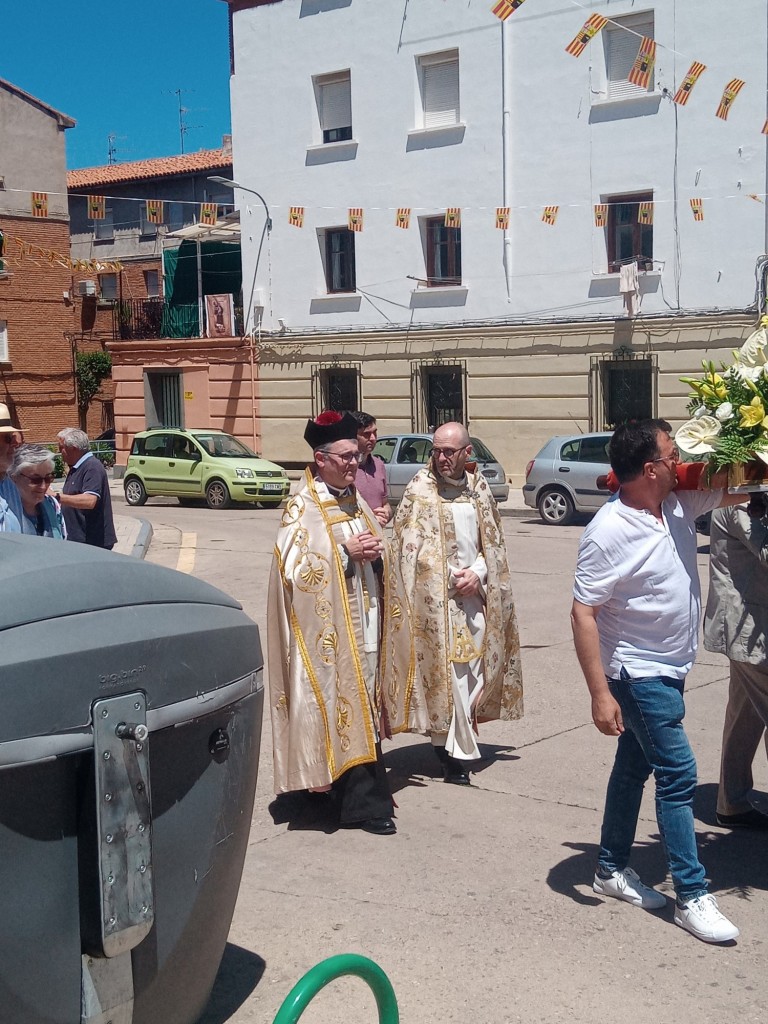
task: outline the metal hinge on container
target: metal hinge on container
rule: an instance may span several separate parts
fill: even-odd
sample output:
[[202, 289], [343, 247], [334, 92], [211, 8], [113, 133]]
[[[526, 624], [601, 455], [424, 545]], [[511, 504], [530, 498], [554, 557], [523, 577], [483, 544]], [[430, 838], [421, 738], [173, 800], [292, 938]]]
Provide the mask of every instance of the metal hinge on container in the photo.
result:
[[141, 942], [151, 929], [154, 918], [154, 907], [151, 854], [151, 808], [145, 694], [137, 692], [96, 701], [93, 705], [93, 728], [102, 944], [104, 956], [114, 957], [133, 948]]

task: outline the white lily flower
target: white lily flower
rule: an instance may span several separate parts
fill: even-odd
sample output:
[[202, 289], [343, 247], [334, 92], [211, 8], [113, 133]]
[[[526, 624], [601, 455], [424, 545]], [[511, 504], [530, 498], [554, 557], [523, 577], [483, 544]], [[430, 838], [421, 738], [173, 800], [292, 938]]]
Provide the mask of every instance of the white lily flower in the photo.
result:
[[733, 405], [729, 402], [724, 402], [715, 410], [715, 416], [720, 423], [725, 423], [733, 417]]
[[715, 444], [722, 429], [721, 423], [714, 417], [710, 415], [705, 415], [697, 419], [691, 419], [680, 427], [674, 436], [677, 447], [688, 454], [695, 455], [709, 454], [715, 451]]
[[750, 335], [738, 351], [737, 356], [737, 362], [743, 366], [750, 367], [761, 367], [765, 365], [768, 360], [765, 349], [768, 344], [768, 336], [764, 327], [761, 327]]
[[701, 405], [696, 408], [693, 414], [693, 419], [699, 419], [703, 416], [710, 415], [712, 414], [706, 405]]

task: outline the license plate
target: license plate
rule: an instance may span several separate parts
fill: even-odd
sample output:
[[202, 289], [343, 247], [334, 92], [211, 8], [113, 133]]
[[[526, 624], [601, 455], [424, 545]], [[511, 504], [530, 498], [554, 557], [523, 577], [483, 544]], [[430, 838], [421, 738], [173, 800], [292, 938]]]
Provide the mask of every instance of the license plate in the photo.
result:
[[262, 486], [262, 490], [267, 491], [282, 491], [283, 487], [282, 483], [263, 483]]

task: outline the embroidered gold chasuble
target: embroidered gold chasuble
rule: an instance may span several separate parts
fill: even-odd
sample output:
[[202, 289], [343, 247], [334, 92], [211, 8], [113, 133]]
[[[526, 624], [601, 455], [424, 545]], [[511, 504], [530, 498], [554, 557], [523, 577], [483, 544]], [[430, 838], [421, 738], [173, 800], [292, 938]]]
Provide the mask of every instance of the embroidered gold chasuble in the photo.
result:
[[[395, 545], [410, 607], [418, 669], [428, 706], [431, 731], [446, 734], [451, 726], [454, 705], [451, 684], [451, 666], [482, 656], [483, 662], [483, 689], [474, 712], [476, 721], [517, 719], [523, 715], [523, 692], [519, 640], [507, 555], [499, 514], [488, 484], [481, 473], [466, 472], [466, 486], [458, 487], [435, 475], [429, 464], [410, 481], [394, 519]], [[481, 551], [488, 569], [485, 590], [485, 629], [480, 652], [476, 649], [462, 604], [449, 593], [449, 567], [461, 568], [452, 507], [458, 502], [472, 502], [477, 518]]]
[[[276, 542], [268, 597], [268, 644], [270, 700], [273, 736], [275, 789], [277, 793], [329, 785], [352, 766], [376, 761], [376, 739], [404, 731], [426, 731], [427, 721], [423, 694], [416, 680], [413, 646], [399, 566], [385, 545], [379, 579], [366, 564], [352, 562], [353, 575], [346, 579], [339, 544], [352, 532], [367, 530], [383, 539], [381, 527], [367, 504], [355, 492], [336, 498], [308, 468], [302, 488], [286, 504]], [[370, 630], [364, 620], [373, 603], [378, 605], [378, 658], [371, 656]]]

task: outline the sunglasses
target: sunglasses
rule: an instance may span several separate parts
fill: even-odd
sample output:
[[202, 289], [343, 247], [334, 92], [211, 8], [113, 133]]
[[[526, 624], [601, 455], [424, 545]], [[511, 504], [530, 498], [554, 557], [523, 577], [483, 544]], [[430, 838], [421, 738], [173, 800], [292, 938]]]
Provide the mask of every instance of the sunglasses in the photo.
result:
[[37, 486], [42, 485], [48, 486], [55, 479], [55, 475], [53, 473], [42, 476], [40, 475], [29, 475], [21, 473], [20, 476], [29, 481], [33, 485]]

